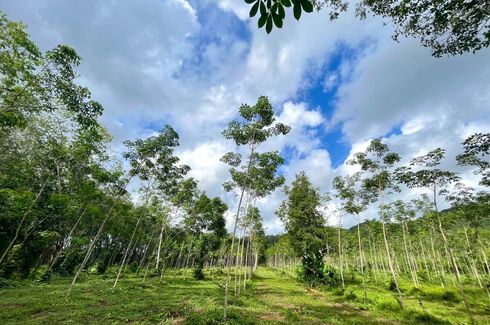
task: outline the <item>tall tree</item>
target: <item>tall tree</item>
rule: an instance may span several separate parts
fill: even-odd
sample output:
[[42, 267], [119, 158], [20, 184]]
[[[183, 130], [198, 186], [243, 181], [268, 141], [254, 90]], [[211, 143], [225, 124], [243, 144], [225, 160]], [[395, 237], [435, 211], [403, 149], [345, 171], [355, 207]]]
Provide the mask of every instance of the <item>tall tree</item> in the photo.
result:
[[388, 266], [398, 294], [400, 306], [403, 308], [403, 298], [399, 287], [394, 264], [394, 257], [390, 248], [385, 222], [385, 205], [386, 195], [392, 191], [398, 189], [394, 180], [391, 169], [401, 158], [397, 153], [391, 152], [389, 146], [381, 141], [381, 139], [373, 139], [365, 152], [356, 153], [353, 158], [348, 163], [352, 165], [359, 165], [362, 171], [369, 174], [368, 177], [363, 179], [363, 186], [366, 191], [370, 192], [373, 199], [379, 200], [380, 206], [380, 217], [385, 248], [388, 259]]
[[324, 221], [319, 209], [321, 197], [318, 190], [310, 181], [305, 172], [300, 172], [290, 186], [284, 187], [284, 192], [287, 196], [286, 200], [282, 202], [276, 213], [281, 220], [283, 222], [296, 256], [302, 259], [303, 271], [303, 278], [311, 284], [319, 282], [323, 280], [323, 229]]
[[[226, 317], [231, 266], [231, 257], [234, 252], [236, 232], [243, 200], [246, 192], [256, 197], [263, 197], [267, 195], [277, 187], [284, 183], [284, 178], [280, 176], [276, 176], [278, 166], [282, 164], [283, 160], [277, 152], [268, 152], [260, 154], [256, 151], [262, 143], [266, 142], [268, 138], [277, 135], [284, 135], [290, 132], [289, 127], [281, 123], [275, 123], [274, 112], [272, 106], [267, 97], [261, 95], [255, 105], [242, 104], [239, 109], [241, 121], [235, 120], [229, 123], [228, 127], [222, 133], [225, 138], [234, 141], [237, 147], [244, 146], [248, 149], [248, 156], [243, 166], [241, 153], [229, 152], [222, 157], [222, 161], [231, 165], [230, 172], [232, 180], [224, 184], [225, 190], [229, 191], [235, 189], [239, 190], [239, 200], [237, 210], [234, 221], [230, 254], [227, 260], [227, 277], [225, 287], [224, 310], [224, 319], [226, 322]], [[241, 165], [241, 170], [236, 168]]]
[[411, 188], [424, 188], [430, 190], [432, 197], [432, 201], [439, 230], [442, 237], [445, 249], [449, 257], [451, 266], [457, 282], [458, 288], [462, 295], [470, 321], [473, 325], [474, 321], [466, 297], [460, 282], [460, 274], [456, 258], [445, 231], [439, 211], [437, 200], [439, 192], [460, 179], [456, 173], [438, 168], [445, 155], [445, 150], [441, 148], [437, 148], [424, 155], [412, 159], [410, 163], [410, 167], [401, 167], [397, 169], [396, 173], [399, 180]]
[[43, 54], [30, 39], [23, 24], [11, 21], [0, 11], [0, 37], [1, 43], [0, 54], [0, 137], [5, 128], [26, 126], [26, 118], [35, 113], [63, 110], [72, 113], [76, 122], [85, 127], [92, 127], [97, 125], [96, 119], [102, 112], [103, 108], [99, 103], [91, 99], [90, 91], [85, 87], [77, 85], [75, 81], [79, 76], [75, 69], [80, 63], [81, 59], [73, 48], [61, 45]]
[[195, 245], [196, 255], [194, 266], [194, 278], [198, 280], [204, 279], [204, 275], [203, 271], [206, 255], [219, 248], [221, 241], [226, 234], [224, 214], [227, 210], [227, 206], [220, 198], [216, 197], [211, 199], [206, 194], [201, 194], [197, 199], [189, 210], [184, 222], [186, 226], [197, 240]]

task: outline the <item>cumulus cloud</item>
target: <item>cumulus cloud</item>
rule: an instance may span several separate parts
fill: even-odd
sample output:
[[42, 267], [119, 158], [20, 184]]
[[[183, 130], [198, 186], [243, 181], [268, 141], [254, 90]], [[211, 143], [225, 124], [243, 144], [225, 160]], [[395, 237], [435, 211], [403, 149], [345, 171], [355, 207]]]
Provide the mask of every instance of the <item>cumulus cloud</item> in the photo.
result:
[[[351, 11], [342, 15], [336, 22], [329, 22], [327, 10], [305, 16], [298, 22], [287, 18], [283, 28], [274, 30], [270, 35], [256, 28], [257, 18], [248, 19], [249, 6], [242, 1], [228, 0], [174, 0], [112, 1], [101, 3], [97, 1], [69, 2], [61, 0], [3, 1], [2, 8], [13, 19], [25, 21], [35, 42], [45, 50], [62, 43], [74, 46], [83, 58], [81, 83], [88, 86], [106, 109], [101, 121], [114, 136], [113, 148], [117, 152], [122, 151], [122, 140], [148, 136], [167, 123], [173, 125], [180, 134], [181, 144], [177, 155], [193, 168], [190, 175], [198, 179], [202, 188], [211, 194], [223, 197], [231, 208], [226, 220], [231, 221], [237, 201], [233, 194], [223, 192], [220, 185], [228, 178], [227, 167], [218, 160], [224, 152], [235, 149], [233, 144], [223, 139], [221, 133], [229, 121], [237, 117], [239, 104], [246, 103], [253, 104], [259, 95], [269, 95], [278, 115], [277, 120], [293, 127], [289, 135], [272, 139], [260, 150], [280, 150], [288, 160], [281, 171], [290, 183], [302, 169], [322, 191], [328, 191], [331, 180], [337, 174], [354, 172], [356, 167], [344, 164], [334, 168], [331, 163], [336, 151], [325, 139], [333, 136], [350, 147], [350, 155], [366, 148], [372, 137], [383, 137], [406, 160], [436, 147], [448, 148], [444, 167], [457, 169], [471, 185], [478, 182], [469, 170], [456, 166], [453, 158], [459, 151], [462, 140], [473, 132], [490, 130], [490, 51], [483, 50], [476, 54], [437, 59], [431, 57], [429, 51], [411, 39], [396, 43], [391, 40], [392, 29], [374, 17], [360, 22]], [[282, 232], [282, 225], [273, 214], [284, 195], [279, 190], [258, 203], [270, 233]], [[330, 101], [312, 105], [304, 90], [319, 86], [322, 93], [333, 93]], [[347, 49], [350, 55], [341, 56], [334, 68], [325, 70], [339, 53]], [[375, 208], [363, 213], [363, 219], [376, 217]], [[347, 217], [343, 225], [350, 226], [355, 221]]]

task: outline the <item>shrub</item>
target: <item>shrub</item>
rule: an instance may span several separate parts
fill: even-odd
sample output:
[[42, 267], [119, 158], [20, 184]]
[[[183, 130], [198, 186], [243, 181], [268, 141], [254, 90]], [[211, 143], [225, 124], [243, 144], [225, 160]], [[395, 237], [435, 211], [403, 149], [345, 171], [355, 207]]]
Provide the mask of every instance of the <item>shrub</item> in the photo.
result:
[[460, 301], [456, 294], [454, 292], [450, 291], [445, 291], [441, 296], [441, 298], [445, 301], [452, 302], [456, 303]]
[[357, 297], [355, 293], [352, 290], [348, 292], [345, 296], [347, 300], [355, 300]]
[[304, 282], [310, 286], [314, 286], [322, 284], [325, 282], [325, 278], [323, 270], [324, 269], [324, 265], [323, 261], [322, 256], [318, 256], [314, 254], [310, 254], [312, 255], [307, 255], [303, 257], [301, 268], [299, 269], [298, 276], [300, 280]]
[[341, 283], [341, 278], [339, 272], [334, 267], [325, 265], [323, 271], [325, 280], [325, 284], [331, 287], [338, 287]]
[[193, 271], [193, 275], [194, 279], [199, 280], [204, 280], [205, 276], [203, 271], [202, 268], [195, 268]]
[[390, 281], [388, 288], [388, 290], [393, 291], [397, 291], [397, 285], [394, 279], [392, 278]]

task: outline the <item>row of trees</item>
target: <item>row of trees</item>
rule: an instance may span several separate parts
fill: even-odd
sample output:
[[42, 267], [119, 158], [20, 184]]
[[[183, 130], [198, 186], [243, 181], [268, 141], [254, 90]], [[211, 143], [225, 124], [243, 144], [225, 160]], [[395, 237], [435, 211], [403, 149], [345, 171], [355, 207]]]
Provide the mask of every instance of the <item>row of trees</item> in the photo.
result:
[[[304, 173], [299, 174], [291, 186], [285, 188], [286, 199], [277, 212], [288, 232], [288, 241], [281, 241], [269, 251], [269, 262], [274, 265], [288, 263], [300, 258], [302, 264], [301, 277], [311, 284], [330, 282], [327, 265], [335, 265], [339, 274], [339, 283], [343, 286], [347, 270], [360, 274], [363, 285], [367, 278], [377, 280], [388, 274], [398, 295], [398, 300], [403, 309], [403, 297], [399, 282], [399, 276], [409, 275], [415, 287], [419, 286], [420, 281], [436, 281], [444, 286], [452, 283], [459, 289], [470, 316], [470, 307], [465, 297], [462, 283], [468, 281], [477, 285], [490, 297], [489, 288], [490, 271], [488, 257], [490, 194], [484, 190], [477, 191], [463, 184], [457, 173], [439, 168], [445, 154], [444, 149], [438, 148], [422, 156], [414, 158], [406, 165], [397, 166], [401, 158], [379, 139], [374, 139], [365, 151], [357, 153], [347, 163], [358, 166], [359, 171], [351, 175], [338, 176], [333, 180], [331, 193], [322, 196]], [[480, 176], [480, 185], [483, 189], [489, 185], [490, 163], [486, 160], [490, 147], [490, 134], [476, 133], [463, 142], [463, 152], [455, 158], [461, 166], [472, 166], [475, 174]], [[395, 192], [412, 188], [419, 188], [426, 191], [420, 198], [409, 201], [389, 200]], [[360, 216], [372, 203], [379, 207], [377, 220], [361, 223]], [[342, 221], [346, 215], [355, 216], [359, 222], [355, 228], [347, 231], [342, 228]], [[449, 210], [439, 212], [438, 201], [441, 196], [452, 206]], [[328, 217], [338, 224], [337, 229], [325, 226]]]
[[[194, 268], [195, 279], [204, 279], [204, 267], [240, 267], [234, 290], [238, 294], [257, 265], [262, 250], [264, 233], [260, 212], [255, 206], [255, 200], [266, 195], [283, 183], [285, 179], [275, 176], [277, 168], [283, 161], [277, 152], [259, 153], [256, 148], [270, 136], [288, 132], [289, 128], [281, 124], [274, 125], [273, 110], [266, 97], [261, 97], [255, 106], [242, 105], [240, 112], [245, 122], [235, 121], [223, 133], [225, 138], [234, 140], [239, 145], [246, 145], [250, 150], [243, 164], [239, 152], [226, 154], [222, 159], [231, 165], [231, 181], [225, 184], [225, 190], [239, 190], [243, 204], [239, 204], [233, 237], [226, 232], [224, 215], [229, 208], [219, 197], [210, 197], [199, 188], [196, 179], [185, 177], [191, 168], [180, 163], [174, 152], [179, 145], [179, 135], [168, 125], [151, 137], [125, 142], [124, 161], [115, 158], [109, 147], [111, 137], [97, 120], [104, 110], [100, 104], [92, 100], [88, 89], [76, 84], [78, 76], [76, 71], [81, 59], [72, 48], [63, 45], [43, 54], [29, 38], [23, 24], [10, 21], [5, 15], [0, 15], [1, 56], [0, 64], [0, 277], [17, 279], [32, 278], [47, 280], [53, 274], [74, 275], [68, 294], [81, 274], [113, 272], [115, 288], [127, 268], [142, 274], [144, 280], [149, 275], [163, 276], [168, 269]], [[138, 194], [131, 196], [127, 189], [131, 181], [139, 186]], [[237, 228], [243, 229], [238, 239]], [[227, 289], [231, 280], [228, 272]]]

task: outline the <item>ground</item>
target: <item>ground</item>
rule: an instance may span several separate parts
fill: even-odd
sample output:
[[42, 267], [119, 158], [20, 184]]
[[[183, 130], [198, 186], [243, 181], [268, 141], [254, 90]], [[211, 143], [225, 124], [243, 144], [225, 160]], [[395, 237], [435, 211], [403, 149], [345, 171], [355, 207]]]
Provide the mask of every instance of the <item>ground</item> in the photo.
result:
[[[86, 275], [74, 289], [68, 299], [65, 294], [71, 279], [67, 278], [53, 278], [49, 283], [23, 282], [0, 288], [0, 324], [58, 324], [62, 323], [105, 324], [123, 323], [142, 324], [220, 324], [222, 320], [223, 291], [222, 287], [223, 275], [219, 272], [208, 273], [205, 281], [194, 281], [189, 274], [167, 274], [161, 282], [159, 277], [147, 277], [143, 283], [142, 278], [133, 275], [122, 278], [116, 289], [112, 289], [113, 275], [98, 276]], [[263, 267], [258, 270], [252, 283], [239, 299], [231, 299], [229, 310], [229, 324], [439, 324], [469, 324], [465, 309], [454, 288], [421, 287], [417, 290], [405, 290], [405, 309], [401, 310], [392, 292], [380, 285], [367, 285], [368, 300], [364, 300], [364, 292], [359, 284], [349, 284], [345, 291], [307, 288], [282, 272]], [[490, 300], [476, 288], [467, 288], [474, 317], [478, 324], [490, 324]]]

